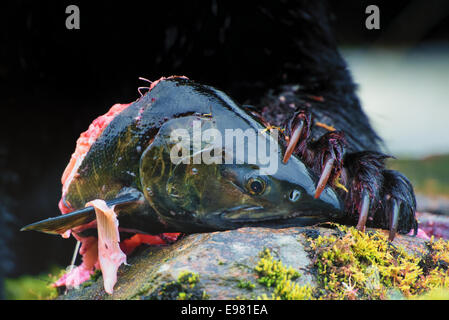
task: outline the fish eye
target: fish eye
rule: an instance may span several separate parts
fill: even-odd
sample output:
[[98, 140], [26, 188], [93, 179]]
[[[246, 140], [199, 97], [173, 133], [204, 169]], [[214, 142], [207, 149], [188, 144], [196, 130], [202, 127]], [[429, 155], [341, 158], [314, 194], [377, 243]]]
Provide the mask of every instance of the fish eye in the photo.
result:
[[247, 188], [250, 193], [254, 195], [258, 195], [263, 193], [265, 190], [265, 185], [266, 187], [265, 181], [259, 178], [250, 178], [247, 183]]
[[301, 192], [298, 190], [295, 189], [291, 191], [289, 195], [289, 199], [291, 202], [295, 202], [299, 200], [301, 196]]

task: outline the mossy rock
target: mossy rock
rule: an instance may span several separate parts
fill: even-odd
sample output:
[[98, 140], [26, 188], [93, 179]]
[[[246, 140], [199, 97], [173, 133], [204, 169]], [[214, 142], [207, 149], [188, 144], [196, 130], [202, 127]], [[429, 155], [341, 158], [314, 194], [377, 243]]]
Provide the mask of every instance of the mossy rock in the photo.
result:
[[[104, 292], [102, 276], [86, 285], [58, 297], [58, 299], [335, 299], [379, 299], [406, 298], [428, 293], [432, 288], [447, 285], [447, 269], [440, 272], [445, 265], [446, 257], [442, 252], [447, 242], [430, 244], [421, 239], [407, 236], [397, 236], [392, 245], [388, 243], [385, 231], [370, 231], [365, 235], [353, 229], [334, 225], [333, 228], [315, 227], [297, 227], [282, 229], [254, 228], [244, 228], [230, 231], [190, 235], [171, 245], [165, 246], [143, 247], [127, 259], [130, 265], [121, 265], [118, 274], [118, 280], [111, 296]], [[344, 242], [358, 241], [357, 251], [366, 246], [374, 250], [372, 244], [376, 244], [380, 250], [379, 257], [386, 257], [399, 250], [413, 257], [407, 264], [410, 269], [413, 262], [417, 269], [432, 275], [433, 279], [421, 280], [420, 284], [421, 288], [416, 288], [407, 295], [392, 282], [389, 286], [382, 282], [385, 295], [345, 295], [348, 286], [353, 286], [357, 293], [356, 284], [347, 282], [351, 274], [345, 272], [357, 272], [360, 279], [364, 276], [363, 272], [374, 274], [372, 282], [376, 287], [375, 272], [376, 265], [370, 268], [370, 257], [365, 258], [356, 255], [362, 262], [358, 265], [360, 269], [349, 270], [335, 255], [336, 259], [332, 260], [328, 254], [324, 259], [322, 252], [331, 252], [335, 241], [340, 241], [341, 250], [345, 249]], [[329, 280], [325, 270], [332, 270], [336, 275], [331, 283], [333, 287], [329, 289]], [[329, 263], [333, 268], [322, 269], [323, 263]], [[350, 243], [345, 254], [353, 255]], [[339, 267], [346, 267], [341, 275]], [[373, 251], [366, 250], [367, 254], [374, 255]], [[385, 246], [381, 248], [378, 244], [384, 242]], [[384, 263], [393, 263], [393, 258]]]

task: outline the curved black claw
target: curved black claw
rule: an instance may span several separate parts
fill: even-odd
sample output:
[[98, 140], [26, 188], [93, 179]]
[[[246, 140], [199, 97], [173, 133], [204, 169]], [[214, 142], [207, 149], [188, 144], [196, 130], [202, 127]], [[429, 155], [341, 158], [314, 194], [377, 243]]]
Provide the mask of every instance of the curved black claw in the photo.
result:
[[306, 149], [308, 140], [310, 136], [310, 128], [312, 120], [311, 113], [303, 109], [295, 112], [293, 117], [286, 123], [284, 135], [285, 135], [287, 142], [286, 150], [284, 155], [283, 162], [287, 163], [293, 152], [298, 152], [302, 157]]
[[329, 180], [332, 182], [336, 181], [339, 177], [341, 173], [343, 165], [343, 160], [346, 144], [343, 132], [339, 131], [332, 131], [325, 134], [317, 141], [310, 145], [314, 155], [314, 161], [312, 162], [315, 172], [320, 172], [320, 178], [316, 188], [314, 197], [318, 198], [326, 186]]
[[412, 185], [404, 175], [397, 171], [391, 170], [385, 170], [382, 172], [383, 176], [383, 184], [381, 189], [380, 198], [381, 202], [379, 207], [374, 216], [373, 223], [383, 228], [387, 228], [390, 230], [389, 237], [391, 242], [394, 238], [396, 233], [408, 234], [413, 228], [415, 236], [417, 234], [418, 226], [415, 214], [416, 208], [416, 201]]
[[366, 225], [368, 220], [374, 220], [374, 212], [378, 209], [381, 189], [384, 178], [383, 174], [385, 165], [385, 159], [391, 157], [379, 152], [367, 151], [347, 154], [344, 159], [344, 166], [347, 171], [348, 184], [350, 188], [345, 200], [346, 205], [346, 209], [349, 213], [358, 214], [357, 229], [363, 231]]

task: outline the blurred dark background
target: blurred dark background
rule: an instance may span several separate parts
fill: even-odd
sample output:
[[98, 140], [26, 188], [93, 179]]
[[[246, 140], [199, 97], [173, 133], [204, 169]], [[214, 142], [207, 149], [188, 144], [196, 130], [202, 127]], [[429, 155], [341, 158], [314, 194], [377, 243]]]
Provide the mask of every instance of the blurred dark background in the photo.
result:
[[[290, 24], [291, 20], [282, 21], [282, 14], [299, 4], [295, 2], [273, 1], [248, 2], [220, 1], [159, 1], [134, 2], [84, 1], [3, 1], [1, 5], [0, 31], [0, 209], [3, 213], [0, 229], [1, 234], [12, 233], [6, 243], [0, 243], [11, 250], [7, 259], [0, 253], [2, 270], [7, 270], [7, 277], [39, 273], [54, 265], [65, 266], [69, 264], [75, 241], [31, 232], [22, 233], [18, 231], [23, 225], [60, 213], [57, 207], [61, 191], [60, 178], [81, 132], [85, 131], [93, 119], [104, 113], [115, 103], [133, 102], [138, 96], [137, 87], [145, 85], [137, 77], [153, 79], [174, 74], [186, 75], [192, 79], [224, 89], [242, 103], [258, 92], [258, 83], [265, 81], [276, 83], [283, 55], [288, 53], [273, 49], [295, 38], [294, 27], [290, 26], [287, 33], [282, 26]], [[423, 1], [397, 0], [393, 1], [334, 1], [329, 3], [332, 24], [339, 45], [362, 48], [381, 47], [402, 47], [413, 48], [433, 43], [449, 45], [449, 1]], [[374, 3], [381, 9], [381, 30], [366, 30], [365, 25], [365, 7]], [[69, 30], [65, 28], [66, 6], [76, 4], [80, 9], [80, 30]], [[261, 23], [267, 19], [272, 22]]]

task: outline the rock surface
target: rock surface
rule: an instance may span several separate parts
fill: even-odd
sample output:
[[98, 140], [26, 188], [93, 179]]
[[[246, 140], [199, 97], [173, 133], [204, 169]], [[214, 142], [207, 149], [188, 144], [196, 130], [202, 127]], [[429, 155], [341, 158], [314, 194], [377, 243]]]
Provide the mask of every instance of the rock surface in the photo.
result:
[[449, 197], [445, 196], [435, 196], [431, 197], [420, 194], [416, 194], [417, 207], [417, 211], [421, 212], [425, 212], [436, 213], [436, 214], [449, 216]]
[[[168, 283], [175, 283], [181, 274], [186, 271], [199, 275], [199, 281], [191, 298], [200, 297], [202, 292], [206, 292], [208, 299], [232, 299], [241, 298], [254, 299], [266, 293], [269, 297], [272, 290], [257, 283], [258, 276], [254, 269], [260, 259], [260, 254], [265, 248], [269, 248], [274, 258], [281, 261], [286, 267], [290, 266], [302, 275], [294, 281], [301, 286], [307, 284], [313, 287], [318, 286], [310, 252], [308, 237], [316, 238], [320, 235], [338, 234], [338, 230], [318, 227], [294, 227], [284, 229], [250, 228], [244, 228], [230, 231], [190, 235], [171, 245], [165, 246], [144, 247], [128, 258], [129, 265], [121, 265], [118, 274], [118, 279], [112, 295], [105, 293], [101, 276], [80, 288], [71, 290], [66, 295], [62, 295], [57, 299], [135, 299], [158, 298], [167, 287]], [[406, 236], [397, 236], [393, 244], [402, 246], [408, 251], [416, 252], [426, 248], [424, 240]], [[238, 285], [242, 281], [251, 281], [255, 286], [251, 291]], [[178, 292], [174, 292], [174, 297], [178, 297]]]

